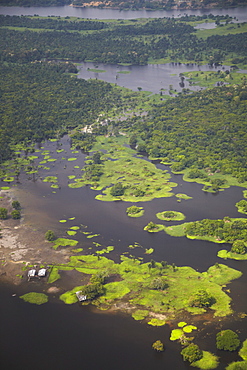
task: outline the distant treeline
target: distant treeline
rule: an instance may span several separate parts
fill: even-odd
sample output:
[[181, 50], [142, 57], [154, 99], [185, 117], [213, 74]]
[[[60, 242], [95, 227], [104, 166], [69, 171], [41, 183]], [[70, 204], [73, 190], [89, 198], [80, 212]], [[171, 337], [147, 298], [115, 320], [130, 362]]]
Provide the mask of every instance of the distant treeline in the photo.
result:
[[[230, 34], [225, 36], [211, 36], [205, 40], [197, 37], [193, 27], [181, 21], [173, 19], [158, 19], [147, 21], [144, 25], [137, 21], [132, 25], [123, 25], [119, 22], [114, 23], [109, 29], [109, 24], [103, 22], [85, 21], [72, 22], [59, 20], [22, 17], [0, 16], [0, 25], [5, 26], [0, 29], [0, 58], [5, 61], [12, 62], [26, 62], [38, 60], [45, 58], [67, 58], [72, 60], [111, 63], [147, 64], [150, 59], [157, 59], [168, 58], [174, 61], [186, 60], [198, 63], [202, 61], [210, 63], [219, 63], [230, 54], [235, 53], [242, 58], [242, 63], [246, 59], [247, 43], [247, 33]], [[10, 26], [16, 27], [18, 25], [22, 27], [22, 31], [4, 28]], [[76, 27], [81, 27], [86, 31], [82, 33], [77, 32]], [[25, 30], [27, 26], [32, 28]], [[34, 30], [37, 26], [38, 32]], [[41, 31], [39, 27], [44, 27]]]
[[[230, 7], [234, 7], [244, 5], [246, 5], [246, 0], [194, 0], [190, 1], [186, 0], [182, 1], [174, 0], [160, 0], [162, 1], [154, 0], [125, 0], [124, 2], [121, 0], [112, 0], [109, 2], [108, 0], [104, 0], [101, 2], [95, 3], [95, 7], [103, 7], [123, 9], [132, 9], [134, 10], [143, 8], [152, 10], [159, 9], [165, 9], [169, 10], [174, 8], [178, 8], [182, 10], [189, 9], [199, 9], [207, 7], [211, 8], [224, 7], [222, 8]], [[89, 3], [91, 1], [83, 0], [73, 0], [75, 1], [67, 0], [0, 0], [0, 5], [11, 6], [53, 6], [70, 5], [71, 3], [76, 6], [84, 6], [85, 3]]]
[[98, 21], [86, 20], [75, 21], [63, 20], [55, 19], [50, 17], [48, 18], [31, 17], [25, 16], [18, 16], [0, 15], [0, 26], [23, 27], [37, 29], [35, 28], [42, 29], [65, 30], [75, 30], [79, 31], [86, 30], [97, 30], [105, 28], [107, 25], [106, 23]]

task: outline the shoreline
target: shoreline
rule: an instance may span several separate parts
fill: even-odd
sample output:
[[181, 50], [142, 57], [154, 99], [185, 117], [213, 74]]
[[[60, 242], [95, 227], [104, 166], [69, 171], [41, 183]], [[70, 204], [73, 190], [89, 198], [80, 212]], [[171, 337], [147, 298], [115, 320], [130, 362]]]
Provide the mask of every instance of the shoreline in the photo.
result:
[[[25, 277], [26, 273], [22, 268], [27, 266], [29, 264], [55, 264], [68, 262], [69, 257], [62, 251], [54, 251], [50, 246], [49, 242], [45, 240], [44, 234], [40, 231], [25, 223], [25, 217], [23, 214], [23, 210], [21, 210], [22, 215], [20, 220], [14, 220], [10, 217], [6, 220], [0, 220], [0, 259], [1, 263], [0, 278], [0, 282], [3, 281], [16, 285], [20, 285]], [[3, 191], [2, 189], [0, 192], [0, 207], [11, 209], [11, 202], [15, 199], [13, 190]]]

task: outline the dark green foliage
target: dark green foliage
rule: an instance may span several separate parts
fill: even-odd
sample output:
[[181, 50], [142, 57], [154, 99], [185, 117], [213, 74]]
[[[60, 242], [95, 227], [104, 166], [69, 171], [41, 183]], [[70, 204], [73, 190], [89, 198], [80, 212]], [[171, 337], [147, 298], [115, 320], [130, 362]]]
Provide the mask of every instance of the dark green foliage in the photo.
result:
[[204, 290], [200, 290], [192, 296], [189, 301], [189, 305], [193, 307], [205, 308], [209, 307], [216, 302], [215, 298], [213, 297]]
[[186, 347], [181, 351], [181, 355], [183, 356], [183, 360], [192, 363], [199, 360], [203, 357], [203, 353], [198, 346], [192, 343]]
[[164, 344], [159, 340], [155, 341], [152, 345], [152, 348], [158, 352], [160, 352], [164, 351]]
[[238, 202], [237, 201], [236, 205], [239, 210], [243, 212], [247, 213], [247, 202], [246, 200], [242, 200]]
[[[115, 104], [120, 104], [119, 93], [113, 93], [113, 88], [107, 83], [92, 80], [88, 81], [72, 78], [64, 73], [64, 72], [58, 65], [43, 62], [23, 65], [0, 64], [1, 82], [1, 96], [0, 100], [2, 109], [2, 118], [0, 121], [0, 161], [8, 158], [11, 154], [10, 144], [30, 140], [39, 141], [57, 135], [62, 135], [71, 129], [79, 125], [83, 126], [89, 124], [98, 117], [99, 113], [103, 108], [105, 112]], [[74, 134], [72, 140], [80, 147], [84, 149], [90, 149], [95, 138], [92, 134], [78, 133]]]
[[168, 284], [167, 283], [164, 279], [165, 278], [158, 277], [154, 279], [153, 280], [150, 284], [149, 288], [155, 290], [163, 290], [167, 288], [168, 288]]
[[86, 296], [87, 298], [87, 299], [91, 300], [95, 298], [100, 295], [104, 294], [104, 288], [102, 284], [98, 282], [94, 283], [92, 283], [88, 285], [82, 287], [81, 292], [81, 294]]
[[147, 230], [152, 230], [156, 228], [158, 226], [156, 224], [151, 221], [150, 221], [146, 227]]
[[232, 253], [242, 254], [245, 254], [246, 250], [245, 243], [241, 240], [236, 240], [235, 242], [234, 240], [231, 250]]
[[18, 202], [20, 201], [16, 201], [16, 200], [12, 202], [12, 207], [17, 210], [19, 210], [21, 207], [20, 203]]
[[101, 162], [101, 154], [103, 153], [99, 152], [95, 152], [92, 157], [93, 162], [96, 164], [101, 164], [102, 160]]
[[13, 210], [11, 213], [11, 217], [14, 219], [20, 219], [21, 218], [21, 214], [19, 210]]
[[237, 361], [239, 362], [234, 362], [230, 364], [226, 367], [226, 370], [247, 370], [247, 361]]
[[48, 230], [45, 235], [46, 240], [51, 241], [55, 240], [56, 238], [55, 234], [52, 230]]
[[7, 209], [6, 208], [2, 208], [1, 206], [0, 211], [0, 219], [4, 220], [7, 219]]
[[216, 344], [217, 348], [221, 350], [234, 351], [239, 347], [240, 343], [240, 341], [238, 335], [233, 331], [229, 329], [228, 330], [224, 330], [217, 333], [216, 338]]
[[224, 240], [230, 243], [232, 243], [237, 240], [247, 241], [247, 220], [243, 219], [237, 220], [228, 220], [228, 218], [224, 218], [224, 220], [214, 220], [206, 219], [199, 221], [191, 222], [185, 226], [185, 231], [186, 235], [192, 236], [213, 237], [220, 240]]
[[123, 187], [122, 183], [118, 183], [112, 187], [110, 191], [110, 194], [113, 196], [122, 196], [124, 194], [125, 190], [124, 185]]
[[132, 146], [136, 146], [137, 142], [137, 137], [134, 135], [132, 135], [129, 139], [129, 144]]

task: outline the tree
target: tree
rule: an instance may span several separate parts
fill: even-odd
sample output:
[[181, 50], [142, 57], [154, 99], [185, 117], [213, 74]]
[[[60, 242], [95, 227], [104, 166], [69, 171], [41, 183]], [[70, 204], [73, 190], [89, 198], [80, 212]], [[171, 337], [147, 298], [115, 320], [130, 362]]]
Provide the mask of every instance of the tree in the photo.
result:
[[155, 341], [152, 345], [152, 348], [158, 352], [160, 352], [164, 351], [164, 344], [159, 340]]
[[19, 210], [21, 207], [19, 201], [16, 201], [16, 200], [12, 202], [12, 206], [14, 209]]
[[238, 335], [233, 331], [229, 329], [228, 330], [224, 330], [219, 332], [216, 336], [216, 347], [221, 350], [231, 351], [235, 351], [239, 346], [240, 345], [240, 341]]
[[192, 343], [193, 344], [191, 344], [183, 349], [181, 352], [182, 357], [183, 355], [183, 360], [186, 361], [190, 361], [188, 362], [192, 363], [199, 360], [203, 357], [203, 353], [198, 346]]
[[14, 219], [20, 219], [21, 218], [21, 214], [19, 210], [13, 210], [11, 213], [11, 217]]
[[7, 209], [5, 208], [0, 208], [0, 219], [4, 220], [7, 219]]
[[241, 254], [245, 254], [246, 250], [245, 244], [243, 240], [235, 240], [233, 243], [231, 250], [232, 253]]
[[51, 241], [55, 240], [56, 239], [55, 234], [52, 230], [48, 230], [45, 235], [46, 240]]
[[125, 189], [122, 184], [123, 183], [118, 183], [116, 184], [111, 188], [110, 193], [112, 196], [122, 196], [124, 194], [125, 190]]
[[96, 164], [101, 164], [101, 152], [95, 152], [92, 157], [93, 162]]
[[200, 290], [193, 295], [191, 297], [189, 300], [189, 305], [193, 307], [200, 307], [198, 308], [210, 307], [214, 302], [215, 304], [215, 298], [209, 294], [208, 294], [206, 290]]
[[129, 145], [134, 146], [136, 146], [137, 142], [137, 137], [134, 135], [132, 135], [129, 139]]

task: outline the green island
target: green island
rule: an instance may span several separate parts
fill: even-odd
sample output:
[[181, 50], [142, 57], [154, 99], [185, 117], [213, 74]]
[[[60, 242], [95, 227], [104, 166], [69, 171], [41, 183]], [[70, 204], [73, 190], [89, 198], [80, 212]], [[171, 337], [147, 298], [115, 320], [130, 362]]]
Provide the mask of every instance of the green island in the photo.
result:
[[40, 305], [48, 302], [48, 296], [46, 294], [34, 292], [30, 292], [30, 293], [25, 294], [19, 297], [22, 299], [26, 302], [38, 305]]
[[133, 205], [133, 206], [128, 207], [126, 210], [126, 212], [129, 217], [141, 217], [144, 213], [143, 207], [138, 207]]
[[[223, 286], [240, 277], [242, 273], [222, 264], [211, 266], [206, 272], [200, 273], [187, 266], [179, 267], [162, 262], [143, 263], [136, 259], [121, 256], [121, 262], [117, 263], [103, 256], [85, 255], [71, 257], [69, 262], [65, 265], [54, 265], [49, 276], [49, 284], [60, 278], [60, 271], [74, 269], [84, 275], [91, 275], [89, 285], [78, 286], [64, 293], [60, 297], [67, 305], [78, 302], [75, 292], [91, 288], [90, 293], [93, 296], [81, 304], [92, 304], [103, 310], [108, 310], [124, 301], [135, 320], [147, 319], [149, 324], [157, 326], [164, 324], [185, 310], [193, 315], [204, 313], [209, 307], [216, 317], [223, 317], [232, 313], [230, 297], [222, 290]], [[189, 333], [194, 327], [186, 326], [183, 331]], [[107, 283], [111, 276], [115, 276], [116, 281]], [[162, 315], [162, 319], [158, 315], [154, 321], [155, 314]]]
[[183, 213], [175, 211], [164, 211], [156, 214], [156, 217], [161, 220], [170, 221], [181, 221], [185, 219], [185, 215]]

